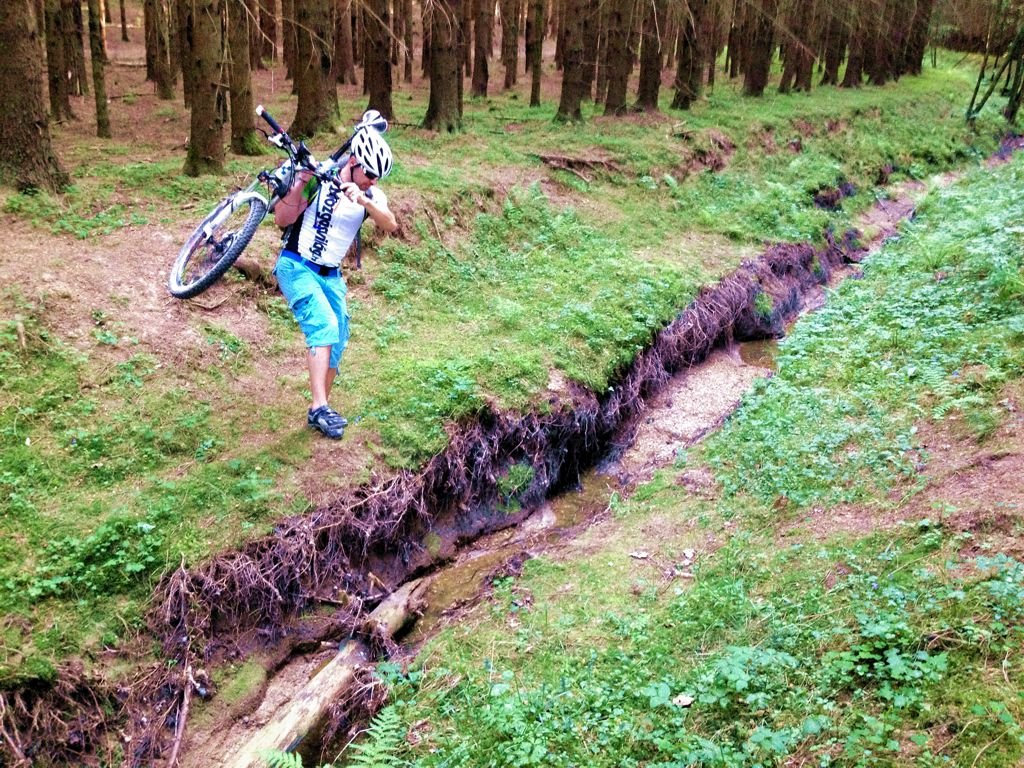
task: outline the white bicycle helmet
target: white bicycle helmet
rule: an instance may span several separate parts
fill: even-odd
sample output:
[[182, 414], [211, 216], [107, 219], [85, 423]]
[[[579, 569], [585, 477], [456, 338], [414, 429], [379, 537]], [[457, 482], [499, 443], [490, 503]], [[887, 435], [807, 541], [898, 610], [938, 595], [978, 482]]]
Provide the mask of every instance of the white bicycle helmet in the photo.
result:
[[357, 130], [351, 142], [350, 151], [364, 170], [379, 178], [384, 178], [392, 171], [393, 157], [390, 147], [377, 131], [370, 129]]

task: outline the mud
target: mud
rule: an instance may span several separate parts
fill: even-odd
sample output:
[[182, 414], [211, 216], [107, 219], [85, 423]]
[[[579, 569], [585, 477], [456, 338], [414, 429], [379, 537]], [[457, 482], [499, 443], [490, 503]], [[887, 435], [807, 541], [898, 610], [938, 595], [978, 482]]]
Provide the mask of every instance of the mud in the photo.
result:
[[[18, 712], [0, 711], [3, 730], [52, 754], [89, 753], [103, 732], [102, 702], [116, 703], [132, 717], [124, 727], [135, 765], [166, 756], [192, 690], [215, 697], [213, 687], [195, 682], [194, 669], [256, 654], [283, 661], [294, 652], [355, 633], [369, 610], [405, 580], [456, 559], [465, 543], [519, 525], [552, 494], [577, 486], [584, 471], [628, 442], [644, 446], [618, 470], [627, 482], [668, 461], [675, 446], [697, 440], [732, 410], [748, 382], [767, 371], [738, 360], [735, 352], [713, 353], [718, 348], [735, 350], [735, 341], [776, 339], [807, 304], [820, 301], [822, 287], [847, 264], [857, 263], [866, 251], [855, 232], [827, 234], [824, 245], [776, 244], [716, 285], [708, 287], [642, 351], [601, 398], [571, 385], [551, 394], [548, 413], [520, 415], [486, 410], [473, 421], [451, 426], [448, 448], [418, 473], [406, 472], [372, 481], [309, 514], [281, 520], [273, 534], [193, 568], [179, 568], [160, 584], [148, 628], [177, 665], [147, 672], [118, 690], [96, 681], [90, 686], [97, 716], [84, 731], [90, 741], [78, 748], [65, 733], [41, 733], [33, 727], [39, 710], [56, 704], [45, 691], [35, 698], [19, 695]], [[527, 526], [510, 545], [527, 553], [532, 543], [578, 523], [572, 520], [546, 525], [543, 510], [533, 532]], [[501, 495], [498, 482], [514, 464], [531, 467], [530, 483], [509, 497]], [[665, 385], [712, 355], [709, 380], [682, 376], [677, 390]], [[329, 621], [298, 620], [309, 608], [331, 607]], [[712, 400], [714, 407], [683, 412], [674, 406]], [[371, 638], [382, 654], [395, 649], [379, 638]], [[498, 567], [479, 554], [478, 570]], [[83, 680], [71, 670], [61, 670], [62, 679]], [[656, 411], [665, 418], [643, 420]]]

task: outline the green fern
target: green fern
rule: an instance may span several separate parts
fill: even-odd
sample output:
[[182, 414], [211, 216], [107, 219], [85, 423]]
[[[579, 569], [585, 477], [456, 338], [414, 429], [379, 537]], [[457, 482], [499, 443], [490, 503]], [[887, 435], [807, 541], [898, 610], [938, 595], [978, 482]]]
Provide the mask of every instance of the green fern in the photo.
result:
[[297, 753], [288, 753], [277, 750], [264, 750], [259, 755], [266, 761], [268, 768], [303, 768], [301, 756]]
[[407, 765], [407, 762], [399, 757], [399, 752], [405, 740], [405, 729], [397, 711], [393, 706], [388, 706], [380, 711], [373, 719], [365, 735], [365, 739], [352, 745], [345, 756], [349, 768], [396, 768]]

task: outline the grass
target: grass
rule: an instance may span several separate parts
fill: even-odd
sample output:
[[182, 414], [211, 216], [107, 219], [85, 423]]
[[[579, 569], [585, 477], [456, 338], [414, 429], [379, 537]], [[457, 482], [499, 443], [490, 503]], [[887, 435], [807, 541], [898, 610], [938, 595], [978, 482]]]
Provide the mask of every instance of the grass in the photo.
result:
[[[946, 60], [939, 69], [883, 88], [743, 99], [725, 83], [690, 113], [669, 113], [664, 121], [593, 119], [570, 130], [553, 125], [554, 103], [533, 110], [507, 93], [467, 105], [465, 132], [437, 137], [414, 128], [426, 109], [425, 93], [398, 101], [401, 123], [390, 136], [400, 162], [386, 186], [393, 201], [410, 201], [406, 241], [386, 241], [367, 235], [375, 256], [355, 278], [368, 286], [353, 303], [353, 340], [340, 375], [353, 435], [363, 434], [379, 462], [395, 467], [416, 467], [445, 445], [445, 423], [473, 416], [484, 405], [523, 410], [545, 407], [545, 388], [553, 373], [601, 392], [656, 331], [692, 299], [699, 287], [731, 271], [765, 240], [819, 238], [825, 226], [844, 227], [854, 212], [872, 202], [874, 177], [887, 164], [899, 179], [972, 162], [995, 146], [997, 120], [986, 113], [972, 135], [962, 125], [960, 110], [973, 84], [971, 72]], [[6, 289], [0, 297], [0, 609], [0, 682], [25, 679], [70, 657], [92, 658], [136, 629], [152, 585], [168, 567], [195, 562], [267, 530], [274, 520], [303, 508], [295, 477], [312, 450], [294, 415], [303, 397], [301, 374], [280, 383], [282, 396], [254, 410], [239, 388], [264, 355], [278, 361], [299, 339], [286, 307], [276, 297], [257, 297], [269, 327], [270, 345], [259, 350], [199, 312], [190, 318], [199, 343], [186, 360], [135, 351], [136, 330], [119, 321], [115, 308], [95, 308], [86, 341], [62, 337], [60, 296]], [[73, 161], [74, 188], [61, 198], [3, 193], [0, 208], [45, 232], [91, 238], [130, 225], [181, 233], [230, 188], [277, 158], [231, 158], [224, 177], [182, 178], [180, 157], [160, 154], [159, 142], [135, 145], [126, 136], [97, 153], [94, 140], [55, 127], [58, 141]], [[536, 156], [545, 152], [608, 158], [618, 169], [593, 171], [589, 181], [549, 170]], [[834, 213], [815, 208], [812, 193], [842, 180], [861, 190]], [[693, 157], [715, 148], [718, 133], [736, 147], [719, 173], [692, 171]], [[272, 433], [255, 448], [245, 425], [255, 422]], [[1004, 270], [999, 290], [1019, 296], [1020, 280]], [[342, 114], [357, 115], [364, 103], [354, 95], [342, 104]], [[313, 141], [319, 155], [333, 148], [335, 137]], [[795, 155], [783, 147], [799, 134], [804, 152]], [[279, 116], [286, 111], [287, 93], [272, 107]], [[160, 120], [186, 119], [164, 108]]]
[[[904, 236], [866, 264], [863, 279], [845, 282], [823, 310], [802, 320], [782, 345], [778, 374], [757, 387], [724, 429], [625, 500], [612, 500], [613, 519], [592, 528], [560, 554], [530, 560], [520, 577], [496, 580], [491, 597], [431, 641], [409, 669], [385, 665], [380, 673], [392, 687], [391, 700], [362, 750], [387, 754], [381, 765], [452, 766], [731, 766], [810, 764], [825, 766], [1006, 766], [1024, 760], [1024, 700], [1017, 652], [1024, 637], [1024, 564], [1002, 553], [985, 532], [948, 524], [956, 502], [925, 516], [906, 515], [897, 527], [872, 534], [819, 530], [836, 505], [856, 502], [862, 516], [902, 508], [919, 490], [907, 465], [927, 449], [915, 441], [916, 427], [954, 417], [967, 428], [961, 440], [997, 451], [996, 430], [1010, 415], [1001, 404], [1007, 383], [1020, 381], [1023, 343], [1018, 281], [1024, 267], [1017, 222], [1024, 210], [1018, 194], [1024, 166], [1019, 157], [1007, 166], [980, 172], [930, 197]], [[681, 471], [712, 467], [719, 487], [713, 500], [693, 496], [677, 481]], [[643, 562], [631, 556], [638, 546], [651, 550]]]

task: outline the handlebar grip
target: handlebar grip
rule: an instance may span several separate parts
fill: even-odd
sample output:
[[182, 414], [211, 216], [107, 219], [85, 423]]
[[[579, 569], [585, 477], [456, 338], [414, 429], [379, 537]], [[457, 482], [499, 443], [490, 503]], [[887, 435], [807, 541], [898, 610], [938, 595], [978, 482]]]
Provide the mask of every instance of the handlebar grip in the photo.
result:
[[275, 133], [284, 133], [284, 131], [272, 116], [266, 111], [262, 105], [258, 105], [255, 110], [257, 115], [265, 120]]

